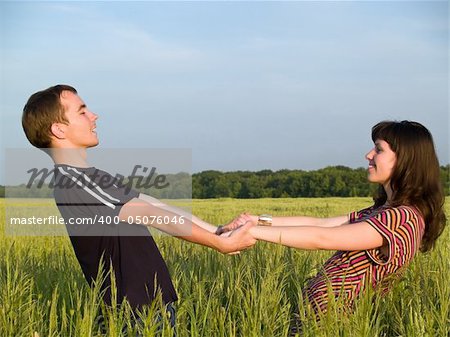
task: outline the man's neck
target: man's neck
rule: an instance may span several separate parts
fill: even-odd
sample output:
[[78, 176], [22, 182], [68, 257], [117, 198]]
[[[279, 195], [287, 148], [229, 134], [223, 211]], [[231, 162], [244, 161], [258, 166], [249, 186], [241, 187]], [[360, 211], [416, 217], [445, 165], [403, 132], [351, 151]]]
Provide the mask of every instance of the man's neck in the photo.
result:
[[75, 167], [86, 168], [90, 166], [87, 162], [87, 154], [85, 148], [52, 148], [50, 151], [51, 156], [55, 164], [61, 164], [73, 166]]

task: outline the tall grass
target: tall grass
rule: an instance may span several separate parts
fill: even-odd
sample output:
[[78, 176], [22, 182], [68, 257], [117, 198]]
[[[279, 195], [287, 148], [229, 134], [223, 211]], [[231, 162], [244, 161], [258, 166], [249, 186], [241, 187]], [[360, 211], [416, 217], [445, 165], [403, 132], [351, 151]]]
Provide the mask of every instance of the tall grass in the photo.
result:
[[[286, 336], [293, 311], [299, 307], [302, 313], [301, 290], [307, 278], [312, 276], [332, 252], [302, 251], [260, 242], [252, 249], [235, 256], [225, 256], [209, 249], [166, 236], [158, 236], [156, 239], [169, 267], [179, 298], [177, 305], [177, 336]], [[4, 223], [1, 219], [0, 230], [0, 336], [131, 336], [138, 332], [146, 336], [154, 336], [158, 328], [156, 317], [162, 306], [158, 301], [140, 315], [145, 326], [134, 326], [128, 304], [113, 303], [113, 308], [104, 307], [98, 287], [88, 288], [67, 237], [9, 237], [4, 235]], [[448, 227], [432, 252], [418, 255], [403, 276], [386, 297], [375, 297], [369, 292], [359, 300], [353, 315], [342, 315], [338, 303], [333, 304], [321, 324], [316, 323], [307, 312], [302, 316], [304, 336], [448, 336], [450, 321], [450, 255], [449, 246], [450, 232]], [[317, 216], [331, 216], [368, 206], [371, 200], [363, 198], [321, 199], [194, 200], [192, 213], [214, 224], [225, 223], [241, 211], [279, 215], [303, 214]], [[171, 336], [173, 331], [166, 325], [159, 335]], [[98, 321], [99, 313], [104, 317], [103, 325]], [[450, 215], [450, 204], [447, 200], [446, 209]]]

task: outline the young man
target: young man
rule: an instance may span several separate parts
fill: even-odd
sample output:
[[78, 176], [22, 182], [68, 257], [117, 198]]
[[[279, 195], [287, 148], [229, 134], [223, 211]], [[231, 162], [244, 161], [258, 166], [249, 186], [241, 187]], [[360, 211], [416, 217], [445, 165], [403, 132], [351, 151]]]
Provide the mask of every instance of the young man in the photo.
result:
[[[23, 110], [22, 123], [26, 135], [31, 144], [38, 148], [43, 149], [51, 156], [55, 164], [55, 184], [54, 194], [57, 205], [65, 221], [72, 245], [85, 277], [90, 284], [96, 279], [101, 262], [105, 271], [113, 270], [117, 289], [117, 300], [119, 304], [125, 297], [134, 310], [151, 303], [159, 290], [172, 319], [171, 325], [175, 324], [174, 309], [172, 304], [177, 298], [167, 267], [147, 227], [134, 224], [133, 219], [146, 216], [167, 216], [175, 221], [168, 223], [154, 222], [152, 226], [162, 231], [191, 242], [213, 248], [222, 253], [230, 253], [253, 245], [255, 241], [247, 232], [249, 225], [244, 226], [228, 238], [215, 235], [217, 228], [183, 211], [167, 205], [154, 198], [119, 185], [113, 176], [88, 164], [86, 149], [95, 146], [99, 143], [96, 127], [98, 116], [89, 110], [74, 88], [66, 85], [57, 85], [34, 94], [30, 97]], [[103, 283], [104, 299], [107, 304], [111, 304], [111, 280], [108, 276]], [[109, 223], [97, 219], [110, 219]]]

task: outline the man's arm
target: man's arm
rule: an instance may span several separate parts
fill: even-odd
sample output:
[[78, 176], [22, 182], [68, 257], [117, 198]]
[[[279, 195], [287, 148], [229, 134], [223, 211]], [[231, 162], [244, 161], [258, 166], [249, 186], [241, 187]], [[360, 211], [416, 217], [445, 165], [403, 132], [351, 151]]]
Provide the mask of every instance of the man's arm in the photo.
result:
[[166, 204], [159, 200], [146, 194], [140, 193], [138, 198], [147, 202], [148, 203], [157, 207], [162, 208], [177, 214], [193, 221], [197, 225], [210, 232], [214, 234], [218, 227], [212, 225], [193, 215], [179, 208], [174, 207]]
[[251, 222], [238, 230], [229, 237], [221, 237], [214, 234], [215, 227], [200, 220], [200, 222], [206, 229], [196, 223], [196, 217], [193, 219], [191, 215], [175, 207], [168, 206], [154, 198], [150, 199], [146, 198], [149, 202], [140, 198], [134, 198], [125, 204], [118, 215], [121, 221], [132, 223], [139, 223], [144, 217], [154, 217], [162, 219], [165, 217], [171, 221], [147, 221], [142, 224], [150, 226], [169, 234], [183, 239], [188, 241], [210, 247], [222, 253], [229, 253], [248, 248], [257, 241], [247, 232], [252, 225]]

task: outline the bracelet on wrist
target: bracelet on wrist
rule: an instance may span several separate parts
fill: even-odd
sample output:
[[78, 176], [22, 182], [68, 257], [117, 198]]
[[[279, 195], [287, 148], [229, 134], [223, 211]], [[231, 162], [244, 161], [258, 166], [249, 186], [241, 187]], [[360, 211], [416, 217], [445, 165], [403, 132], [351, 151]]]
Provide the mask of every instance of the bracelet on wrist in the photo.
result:
[[257, 225], [262, 226], [272, 226], [272, 215], [264, 214], [258, 216], [258, 220]]

